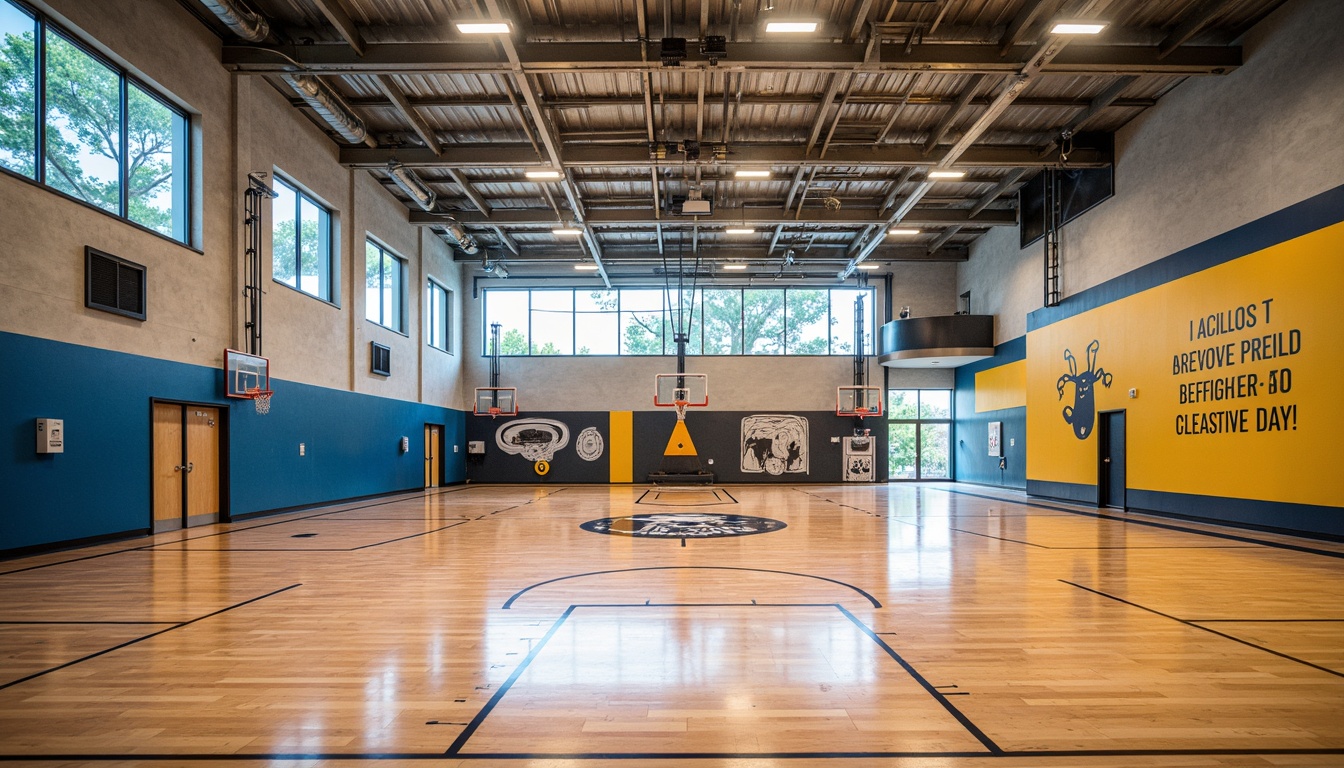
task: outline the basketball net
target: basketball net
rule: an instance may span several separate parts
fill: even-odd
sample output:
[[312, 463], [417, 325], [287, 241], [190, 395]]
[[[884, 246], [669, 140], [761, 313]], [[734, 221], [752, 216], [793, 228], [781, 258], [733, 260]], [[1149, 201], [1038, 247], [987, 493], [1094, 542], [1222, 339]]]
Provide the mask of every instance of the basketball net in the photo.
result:
[[677, 415], [678, 421], [684, 421], [689, 402], [685, 400], [675, 400], [673, 406]]
[[269, 413], [273, 391], [269, 390], [262, 390], [259, 388], [250, 388], [246, 390], [248, 396], [254, 400], [255, 411], [259, 415], [265, 415]]

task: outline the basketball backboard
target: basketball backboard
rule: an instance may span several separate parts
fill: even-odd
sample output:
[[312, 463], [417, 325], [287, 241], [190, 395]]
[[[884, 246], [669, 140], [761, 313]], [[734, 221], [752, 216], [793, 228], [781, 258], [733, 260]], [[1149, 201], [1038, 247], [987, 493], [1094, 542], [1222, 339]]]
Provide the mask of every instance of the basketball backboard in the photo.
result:
[[836, 405], [836, 415], [841, 416], [870, 417], [882, 415], [882, 388], [875, 386], [842, 386], [837, 388]]
[[510, 387], [498, 388], [487, 387], [475, 389], [474, 415], [505, 416], [516, 416], [518, 412], [517, 403], [516, 388]]
[[269, 360], [266, 358], [227, 348], [224, 353], [225, 393], [228, 398], [251, 398], [256, 391], [269, 391]]
[[703, 407], [708, 405], [708, 376], [704, 374], [685, 373], [681, 374], [673, 373], [669, 374], [657, 374], [655, 378], [655, 388], [654, 405], [658, 407], [674, 407], [679, 403], [683, 403], [685, 407]]

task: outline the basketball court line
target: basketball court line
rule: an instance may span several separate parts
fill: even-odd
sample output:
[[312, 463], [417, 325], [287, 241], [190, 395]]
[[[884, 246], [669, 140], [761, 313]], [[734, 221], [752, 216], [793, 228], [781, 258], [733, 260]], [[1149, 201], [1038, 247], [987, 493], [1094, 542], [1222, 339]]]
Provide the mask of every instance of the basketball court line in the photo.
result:
[[467, 524], [471, 520], [464, 520], [432, 530], [349, 548], [215, 548], [211, 549], [191, 548], [174, 548], [170, 545], [184, 542], [170, 542], [169, 544], [152, 547], [153, 551], [188, 553], [243, 552], [353, 552], [425, 536]]
[[1344, 678], [1344, 672], [1337, 671], [1269, 648], [1199, 624], [1142, 605], [1138, 603], [1063, 579], [1057, 579], [1060, 582], [1131, 607], [1151, 613], [1165, 618], [1271, 654], [1279, 657], [1326, 673], [1338, 677]]
[[500, 608], [506, 610], [510, 609], [516, 601], [528, 592], [536, 588], [559, 582], [582, 577], [631, 572], [679, 570], [719, 570], [740, 571], [792, 576], [813, 579], [832, 583], [854, 591], [869, 601], [874, 608], [882, 608], [881, 603], [869, 593], [859, 587], [831, 578], [807, 574], [776, 570], [726, 566], [653, 566], [588, 572], [559, 577], [536, 583], [526, 587], [510, 596]]
[[302, 583], [296, 583], [262, 595], [228, 606], [198, 617], [175, 624], [166, 628], [59, 665], [18, 679], [0, 684], [0, 691], [5, 689], [72, 666], [181, 628], [285, 592], [302, 586]]
[[[1007, 499], [953, 489], [930, 486], [919, 486], [931, 490], [936, 490], [951, 494], [960, 495], [1025, 506], [1062, 512], [1067, 514], [1132, 524], [1252, 544], [1256, 545], [1336, 558], [1344, 558], [1344, 551], [1323, 550], [1296, 544], [1259, 539], [1247, 536], [1209, 531], [1159, 521], [1128, 518], [1102, 513], [1067, 508], [1026, 500]], [[1283, 536], [1292, 536], [1286, 532]]]
[[[337, 510], [331, 510], [288, 520], [275, 520], [230, 530], [210, 533], [158, 544], [151, 543], [92, 555], [36, 565], [8, 571], [0, 571], [0, 576], [13, 574], [133, 552], [150, 551], [162, 546], [235, 533], [349, 511], [387, 505], [410, 500], [405, 498], [398, 498]], [[398, 491], [393, 494], [401, 497], [417, 494], [424, 496], [435, 496], [468, 490], [468, 485], [451, 488], [441, 489], [434, 493], [423, 491]], [[346, 503], [337, 501], [304, 507], [304, 509], [320, 509], [324, 507]], [[217, 523], [214, 525], [240, 525], [254, 518], [248, 518], [236, 523]], [[277, 512], [276, 516], [295, 514], [301, 510], [292, 510], [287, 512]], [[14, 559], [22, 559], [39, 555], [21, 555]], [[164, 534], [151, 534], [146, 538], [153, 538]]]
[[[444, 754], [454, 758], [467, 757], [477, 753], [465, 753], [461, 751], [568, 619], [580, 608], [639, 608], [652, 606], [646, 604], [571, 604], [556, 620], [551, 627], [447, 749]], [[987, 752], [956, 752], [956, 756], [989, 756], [1006, 754], [943, 694], [872, 630], [839, 603], [823, 604], [777, 604], [773, 607], [833, 607], [854, 624], [857, 629], [886, 653], [978, 741], [986, 748]], [[730, 759], [790, 758], [811, 759], [858, 756], [881, 757], [896, 754], [885, 752], [847, 752], [820, 751], [815, 752], [760, 753], [742, 752], [712, 753], [553, 753], [520, 755], [494, 753], [484, 756], [494, 759], [703, 759], [709, 758]], [[672, 603], [665, 607], [707, 607], [699, 604]], [[920, 756], [950, 756], [945, 752], [919, 752]]]

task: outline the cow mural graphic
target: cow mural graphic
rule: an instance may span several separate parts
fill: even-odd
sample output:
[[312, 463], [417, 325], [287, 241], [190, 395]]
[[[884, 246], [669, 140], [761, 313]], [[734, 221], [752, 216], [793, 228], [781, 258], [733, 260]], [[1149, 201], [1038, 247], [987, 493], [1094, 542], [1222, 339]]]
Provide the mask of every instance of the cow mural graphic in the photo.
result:
[[1069, 373], [1060, 377], [1057, 383], [1058, 398], [1063, 399], [1066, 384], [1074, 384], [1074, 405], [1064, 407], [1062, 412], [1065, 422], [1071, 425], [1075, 437], [1081, 440], [1087, 439], [1094, 427], [1096, 415], [1094, 386], [1099, 383], [1108, 388], [1111, 386], [1113, 375], [1095, 365], [1100, 344], [1098, 340], [1093, 340], [1086, 349], [1088, 370], [1078, 373], [1077, 362], [1070, 350], [1066, 349], [1063, 357], [1068, 362]]

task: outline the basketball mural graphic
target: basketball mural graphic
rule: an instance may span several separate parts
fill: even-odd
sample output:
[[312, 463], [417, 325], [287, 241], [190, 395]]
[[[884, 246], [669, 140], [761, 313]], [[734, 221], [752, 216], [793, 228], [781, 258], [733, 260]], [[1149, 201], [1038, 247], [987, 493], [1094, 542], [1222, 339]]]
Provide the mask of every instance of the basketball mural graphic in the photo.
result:
[[691, 514], [676, 514], [661, 513], [625, 517], [597, 519], [580, 524], [581, 528], [589, 532], [645, 538], [711, 538], [741, 536], [773, 532], [788, 527], [784, 522], [772, 519], [740, 515], [695, 513]]

